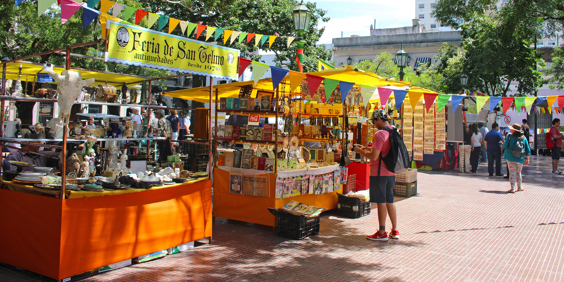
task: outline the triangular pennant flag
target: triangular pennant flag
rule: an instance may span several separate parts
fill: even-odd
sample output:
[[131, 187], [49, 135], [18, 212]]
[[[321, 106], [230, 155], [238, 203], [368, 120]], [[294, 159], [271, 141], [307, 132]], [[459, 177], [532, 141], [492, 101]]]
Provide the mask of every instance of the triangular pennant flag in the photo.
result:
[[205, 30], [207, 26], [205, 25], [198, 24], [197, 26], [196, 33], [196, 39], [198, 39], [203, 31]]
[[117, 3], [113, 5], [112, 16], [117, 17], [121, 11], [125, 8], [125, 5], [123, 4]]
[[238, 77], [240, 77], [244, 71], [245, 71], [252, 61], [250, 59], [246, 59], [241, 57], [239, 57], [238, 75]]
[[476, 104], [477, 114], [479, 114], [483, 108], [486, 103], [490, 98], [489, 96], [476, 96]]
[[132, 7], [125, 7], [124, 11], [123, 12], [123, 19], [126, 21], [128, 21], [131, 17], [137, 10], [136, 8]]
[[107, 20], [111, 20], [117, 22], [122, 22], [122, 20], [120, 18], [114, 17], [110, 15], [101, 13], [100, 16], [101, 29], [102, 33], [102, 38], [106, 39], [107, 29]]
[[149, 13], [148, 18], [147, 24], [147, 28], [150, 28], [157, 22], [160, 17], [160, 16], [154, 13]]
[[190, 37], [194, 30], [198, 25], [199, 24], [191, 23], [189, 21], [188, 26], [186, 32], [186, 37]]
[[314, 98], [314, 95], [319, 87], [324, 78], [322, 77], [306, 74], [306, 78], [308, 83], [309, 93], [310, 91], [310, 97]]
[[107, 0], [101, 0], [101, 3], [100, 12], [103, 13], [107, 14], [108, 12], [116, 2]]
[[554, 103], [558, 98], [558, 96], [549, 96], [547, 97], [548, 109], [550, 113], [552, 109], [552, 107]]
[[247, 43], [247, 44], [250, 43], [250, 42], [255, 35], [254, 33], [248, 33], [246, 37]]
[[238, 44], [241, 44], [244, 38], [246, 38], [247, 34], [246, 32], [241, 32], [238, 39]]
[[88, 6], [83, 6], [82, 23], [83, 23], [82, 28], [83, 29], [84, 29], [101, 13], [97, 10], [93, 9], [86, 7]]
[[169, 17], [165, 16], [160, 16], [158, 20], [157, 30], [160, 31], [169, 23]]
[[24, 1], [22, 0], [15, 0], [15, 7], [16, 7]]
[[507, 110], [510, 108], [513, 103], [514, 97], [503, 97], [502, 100], [503, 114], [506, 114]]
[[82, 6], [82, 4], [74, 2], [75, 1], [69, 0], [62, 0], [61, 3], [61, 23], [63, 24], [67, 22]]
[[396, 108], [398, 110], [400, 110], [403, 103], [407, 95], [408, 91], [404, 90], [393, 90], [395, 98]]
[[294, 41], [295, 37], [288, 37], [287, 40], [287, 48], [289, 48], [291, 43]]
[[437, 100], [438, 94], [432, 93], [424, 93], [424, 100], [426, 108], [426, 112], [428, 113], [429, 109], [434, 105], [436, 98]]
[[326, 99], [329, 99], [331, 95], [339, 84], [339, 82], [340, 81], [336, 80], [326, 78], [324, 79], [324, 83], [325, 89]]
[[90, 8], [95, 9], [96, 5], [98, 4], [100, 0], [88, 0], [87, 2], [87, 6]]
[[269, 48], [271, 48], [271, 47], [275, 41], [277, 37], [278, 36], [269, 36]]
[[525, 97], [516, 97], [515, 100], [515, 107], [518, 113], [520, 113], [521, 110], [523, 106], [525, 99]]
[[370, 99], [374, 93], [376, 89], [376, 87], [364, 85], [361, 85], [361, 93], [363, 100], [363, 104], [366, 106], [369, 102]]
[[537, 107], [541, 107], [544, 102], [547, 102], [547, 97], [538, 97], [535, 99], [536, 103], [534, 103], [534, 106]]
[[213, 27], [207, 26], [206, 31], [206, 36], [205, 41], [207, 41], [209, 39], [216, 29], [217, 28]]
[[232, 36], [233, 32], [233, 30], [225, 30], [224, 33], [224, 45], [226, 45], [227, 40]]
[[459, 106], [462, 101], [466, 96], [464, 95], [452, 95], [451, 98], [451, 104], [453, 108], [453, 112], [454, 114], [457, 110]]
[[51, 5], [57, 0], [38, 0], [38, 16], [41, 16], [47, 9], [51, 7]]
[[491, 98], [490, 96], [490, 110], [489, 108], [490, 113], [493, 113], [494, 110], [502, 99], [502, 97], [496, 97], [492, 96]]
[[386, 88], [382, 87], [378, 87], [378, 92], [381, 106], [382, 106], [384, 109], [387, 104], [387, 102], [393, 91], [393, 89]]
[[411, 92], [408, 92], [410, 100], [410, 103], [413, 111], [415, 111], [415, 108], [417, 104], [420, 100], [423, 95], [423, 93], [414, 91], [409, 91]]
[[291, 92], [294, 92], [297, 87], [300, 86], [304, 78], [306, 78], [306, 75], [302, 73], [291, 71], [290, 70], [289, 75], [291, 88]]
[[179, 25], [180, 25], [182, 35], [184, 35], [186, 31], [187, 27], [189, 23], [189, 22], [184, 21], [180, 21]]
[[252, 63], [252, 67], [254, 84], [256, 87], [256, 85], [262, 76], [268, 71], [270, 67], [269, 65], [253, 61]]
[[345, 101], [346, 98], [353, 87], [354, 85], [354, 83], [339, 81], [339, 85], [341, 92], [341, 101]]
[[138, 9], [136, 12], [135, 20], [135, 24], [138, 25], [139, 25], [139, 24], [144, 17], [148, 14], [148, 12], [143, 10]]
[[260, 41], [263, 36], [262, 34], [256, 34], [255, 37], [255, 47], [257, 47]]
[[564, 108], [564, 95], [560, 95], [559, 97], [558, 95], [558, 108], [561, 109], [562, 109], [563, 106]]
[[273, 86], [273, 90], [277, 90], [276, 89], [281, 81], [283, 80], [288, 73], [289, 71], [288, 69], [284, 69], [271, 66], [272, 82]]
[[524, 102], [525, 108], [528, 114], [532, 113], [531, 112], [532, 105], [533, 105], [536, 99], [535, 97], [526, 97]]
[[439, 113], [440, 112], [442, 112], [447, 104], [451, 96], [450, 94], [440, 94], [439, 93], [437, 103]]
[[168, 33], [171, 33], [178, 25], [181, 21], [177, 19], [173, 18], [169, 18], [169, 24]]
[[231, 44], [233, 44], [234, 40], [238, 38], [237, 37], [242, 33], [238, 31], [233, 31], [231, 36], [230, 43]]
[[225, 29], [219, 28], [218, 27], [215, 31], [214, 36], [214, 41], [218, 41], [216, 40], [223, 34], [224, 30]]
[[269, 36], [265, 35], [263, 35], [260, 41], [261, 41], [260, 44], [262, 47], [268, 38], [269, 40]]

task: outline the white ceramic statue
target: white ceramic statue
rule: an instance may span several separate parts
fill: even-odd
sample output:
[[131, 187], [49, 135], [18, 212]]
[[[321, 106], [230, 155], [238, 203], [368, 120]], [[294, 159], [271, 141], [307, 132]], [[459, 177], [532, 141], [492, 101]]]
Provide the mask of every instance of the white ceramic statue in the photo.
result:
[[110, 153], [108, 165], [106, 169], [106, 170], [111, 171], [115, 171], [117, 168], [117, 162], [119, 150], [117, 146], [111, 146], [110, 149]]
[[86, 178], [89, 177], [90, 173], [90, 157], [88, 156], [84, 156], [81, 168], [82, 172], [82, 178]]
[[64, 124], [68, 124], [72, 105], [73, 105], [77, 98], [80, 94], [83, 87], [91, 84], [95, 82], [94, 78], [83, 80], [80, 73], [73, 71], [64, 70], [60, 75], [53, 71], [49, 71], [49, 75], [59, 84], [57, 89], [59, 93], [58, 99], [59, 111], [59, 117], [60, 121]]
[[124, 151], [121, 156], [120, 159], [120, 171], [121, 171], [125, 174], [129, 173], [128, 172], [128, 169], [126, 165], [127, 163], [128, 155], [127, 157], [126, 151]]
[[[7, 79], [4, 86], [5, 86], [5, 92], [8, 93], [10, 93], [10, 90], [12, 86], [13, 82], [13, 80], [9, 79]], [[1, 94], [4, 95], [5, 93]]]

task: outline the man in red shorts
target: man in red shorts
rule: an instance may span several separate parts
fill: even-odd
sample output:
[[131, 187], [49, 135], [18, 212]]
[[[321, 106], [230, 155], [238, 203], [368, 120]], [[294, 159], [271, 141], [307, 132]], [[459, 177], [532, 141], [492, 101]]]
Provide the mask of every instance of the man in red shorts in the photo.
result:
[[[378, 204], [378, 211], [379, 231], [372, 235], [368, 235], [366, 239], [380, 241], [388, 241], [388, 238], [394, 239], [399, 239], [399, 232], [396, 228], [397, 219], [393, 193], [393, 189], [395, 182], [395, 174], [387, 169], [380, 156], [386, 156], [390, 151], [389, 131], [383, 130], [384, 126], [393, 129], [388, 122], [389, 118], [387, 114], [384, 110], [374, 110], [372, 120], [374, 124], [378, 129], [374, 136], [372, 148], [364, 148], [357, 144], [354, 149], [357, 153], [370, 160], [371, 175], [370, 178], [370, 201]], [[389, 215], [392, 225], [391, 231], [388, 237], [385, 226], [387, 214]]]

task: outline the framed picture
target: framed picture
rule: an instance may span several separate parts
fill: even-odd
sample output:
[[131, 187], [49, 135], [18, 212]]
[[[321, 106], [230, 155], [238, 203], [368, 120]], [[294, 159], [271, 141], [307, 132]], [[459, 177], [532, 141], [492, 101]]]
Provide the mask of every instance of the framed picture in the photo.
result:
[[260, 110], [263, 111], [270, 111], [271, 109], [271, 103], [273, 95], [273, 93], [272, 92], [262, 91], [257, 91], [257, 98], [260, 102]]

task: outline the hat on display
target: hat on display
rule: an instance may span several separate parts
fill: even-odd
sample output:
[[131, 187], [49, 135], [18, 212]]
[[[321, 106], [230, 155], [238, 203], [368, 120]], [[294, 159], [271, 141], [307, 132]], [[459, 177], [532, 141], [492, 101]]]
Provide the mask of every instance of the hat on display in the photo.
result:
[[372, 115], [372, 119], [376, 119], [380, 118], [384, 120], [389, 120], [389, 116], [386, 111], [381, 109], [377, 109], [376, 111], [375, 109]]
[[522, 130], [522, 126], [516, 123], [515, 123], [512, 125], [507, 127], [511, 130], [513, 130], [521, 132]]

